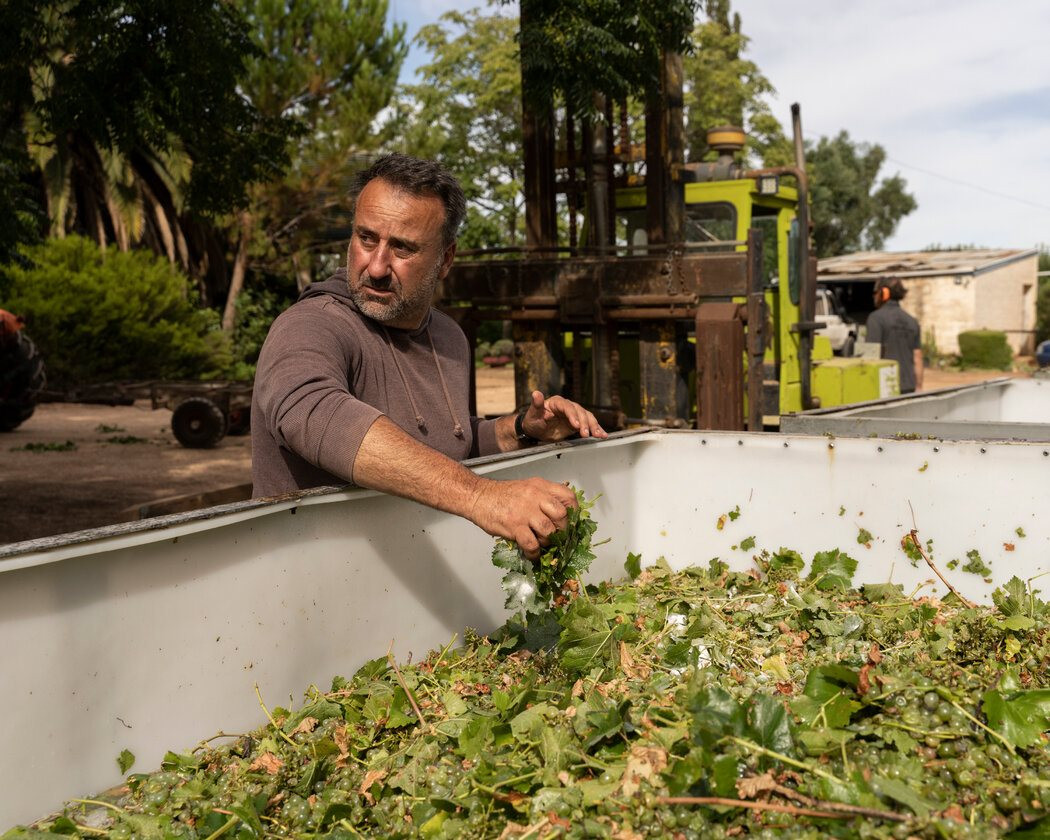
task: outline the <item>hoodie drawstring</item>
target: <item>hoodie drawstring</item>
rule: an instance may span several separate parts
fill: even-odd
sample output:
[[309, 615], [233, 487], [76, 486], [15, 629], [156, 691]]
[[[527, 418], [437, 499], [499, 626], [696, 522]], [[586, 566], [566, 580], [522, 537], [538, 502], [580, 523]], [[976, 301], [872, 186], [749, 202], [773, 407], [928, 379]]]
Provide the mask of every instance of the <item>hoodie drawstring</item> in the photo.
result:
[[464, 433], [461, 425], [456, 415], [439, 359], [428, 324], [426, 331], [427, 336], [431, 349], [440, 382], [449, 412], [454, 424], [453, 432], [455, 436], [460, 439], [464, 439]]
[[[385, 339], [402, 382], [418, 427], [422, 431], [426, 431], [426, 423], [415, 402], [413, 393], [401, 365], [396, 351], [387, 329], [383, 325], [382, 330]], [[464, 439], [464, 431], [456, 415], [455, 411], [428, 324], [426, 330], [428, 340], [450, 416], [454, 424], [453, 433], [459, 439]]]

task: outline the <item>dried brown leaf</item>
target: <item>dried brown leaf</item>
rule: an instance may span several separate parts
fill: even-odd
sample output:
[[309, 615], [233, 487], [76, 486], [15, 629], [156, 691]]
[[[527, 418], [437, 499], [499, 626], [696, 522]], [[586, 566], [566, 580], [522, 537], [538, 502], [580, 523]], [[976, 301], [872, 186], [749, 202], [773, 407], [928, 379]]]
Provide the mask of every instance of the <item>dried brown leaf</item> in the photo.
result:
[[358, 792], [363, 795], [370, 805], [374, 805], [374, 799], [371, 793], [371, 789], [372, 785], [383, 780], [388, 774], [387, 770], [377, 769], [367, 771], [359, 787]]
[[345, 724], [338, 727], [333, 734], [333, 739], [339, 752], [335, 764], [335, 768], [341, 768], [347, 765], [349, 757], [349, 743], [350, 737]]
[[620, 665], [623, 672], [629, 679], [636, 679], [643, 680], [648, 679], [651, 673], [651, 667], [646, 663], [636, 661], [633, 657], [628, 646], [624, 641], [620, 641], [619, 646]]
[[736, 784], [738, 794], [741, 799], [754, 799], [760, 794], [764, 792], [776, 790], [779, 786], [770, 771], [761, 775], [743, 778], [739, 779]]
[[265, 752], [258, 756], [249, 767], [249, 771], [262, 770], [270, 775], [276, 775], [284, 765], [284, 762], [274, 754], [270, 752]]
[[857, 692], [861, 697], [865, 696], [869, 691], [871, 687], [869, 676], [869, 672], [872, 666], [868, 663], [866, 663], [859, 669]]
[[660, 747], [641, 744], [635, 744], [631, 749], [622, 779], [620, 788], [625, 796], [632, 796], [640, 789], [640, 785], [643, 780], [650, 780], [667, 767], [667, 751]]
[[319, 723], [318, 719], [308, 716], [303, 718], [294, 730], [289, 734], [294, 735], [298, 733], [308, 733], [313, 731]]

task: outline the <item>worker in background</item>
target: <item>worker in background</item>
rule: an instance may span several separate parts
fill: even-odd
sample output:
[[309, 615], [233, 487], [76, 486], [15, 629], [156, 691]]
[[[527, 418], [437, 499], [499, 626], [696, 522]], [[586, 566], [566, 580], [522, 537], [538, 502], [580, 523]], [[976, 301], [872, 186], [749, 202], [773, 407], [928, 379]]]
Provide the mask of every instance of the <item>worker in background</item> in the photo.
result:
[[921, 345], [921, 332], [917, 320], [901, 308], [900, 303], [907, 293], [900, 279], [893, 277], [877, 281], [874, 290], [874, 299], [876, 310], [869, 315], [866, 324], [867, 332], [866, 341], [881, 344], [881, 358], [898, 361], [901, 394], [906, 394], [922, 389], [924, 367]]
[[450, 317], [431, 307], [437, 285], [450, 271], [456, 249], [456, 234], [466, 214], [465, 197], [456, 179], [437, 163], [395, 154], [386, 156], [358, 175], [351, 190], [354, 212], [346, 265], [326, 281], [313, 284], [272, 325], [257, 364], [251, 420], [254, 497], [269, 496], [317, 486], [353, 484], [404, 497], [467, 518], [491, 535], [512, 539], [530, 556], [536, 557], [552, 532], [566, 525], [567, 509], [577, 504], [569, 487], [538, 478], [499, 481], [481, 477], [458, 463], [467, 457], [512, 451], [541, 442], [556, 442], [572, 436], [607, 438], [593, 414], [575, 402], [535, 391], [526, 410], [490, 421], [469, 416], [469, 380], [473, 357], [464, 333]]

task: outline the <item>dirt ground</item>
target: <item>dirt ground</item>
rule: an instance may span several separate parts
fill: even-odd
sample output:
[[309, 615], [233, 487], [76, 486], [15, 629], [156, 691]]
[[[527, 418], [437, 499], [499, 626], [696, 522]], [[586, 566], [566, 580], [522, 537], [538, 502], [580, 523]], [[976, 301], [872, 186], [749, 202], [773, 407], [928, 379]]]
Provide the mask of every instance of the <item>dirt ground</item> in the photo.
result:
[[[138, 518], [141, 508], [163, 513], [166, 499], [242, 487], [250, 483], [250, 438], [227, 436], [212, 450], [189, 450], [178, 444], [170, 430], [170, 410], [152, 410], [146, 401], [128, 407], [49, 403], [38, 406], [33, 416], [13, 432], [0, 435], [0, 544], [71, 532]], [[509, 413], [514, 407], [512, 368], [477, 370], [479, 415]], [[925, 385], [928, 390], [980, 381], [1004, 375], [997, 372], [928, 370]]]

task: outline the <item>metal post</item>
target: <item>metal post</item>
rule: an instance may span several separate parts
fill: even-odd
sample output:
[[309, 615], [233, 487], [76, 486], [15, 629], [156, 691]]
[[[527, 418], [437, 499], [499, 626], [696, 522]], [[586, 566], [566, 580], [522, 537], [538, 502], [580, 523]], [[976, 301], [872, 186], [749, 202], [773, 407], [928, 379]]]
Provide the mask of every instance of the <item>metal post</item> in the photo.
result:
[[[800, 291], [798, 328], [801, 400], [803, 410], [813, 408], [812, 389], [812, 354], [816, 291], [815, 284], [815, 261], [811, 261], [808, 202], [808, 190], [800, 191], [797, 212], [799, 231], [799, 265]], [[800, 172], [805, 173], [804, 149], [799, 104], [791, 105], [795, 162], [796, 167]]]
[[528, 404], [533, 390], [540, 390], [545, 396], [560, 393], [562, 385], [563, 355], [560, 325], [554, 322], [524, 321], [512, 321], [512, 336], [514, 343], [514, 363], [515, 403], [520, 408]]
[[747, 427], [749, 431], [761, 431], [763, 427], [763, 393], [765, 334], [765, 321], [763, 283], [763, 231], [753, 227], [748, 230], [747, 248], [748, 256], [747, 337], [748, 364], [747, 369]]
[[642, 419], [649, 423], [664, 425], [671, 428], [681, 428], [687, 424], [689, 415], [688, 389], [678, 354], [678, 348], [684, 345], [681, 326], [673, 320], [643, 321], [639, 326], [639, 368], [640, 372], [639, 393]]
[[661, 57], [660, 85], [646, 95], [646, 183], [648, 239], [651, 244], [680, 242], [683, 238], [684, 226], [684, 187], [678, 174], [684, 161], [685, 138], [684, 121], [683, 68], [681, 54], [666, 53]]
[[696, 315], [697, 395], [697, 429], [743, 430], [743, 361], [745, 350], [744, 331], [738, 305], [733, 303], [705, 303], [698, 306]]
[[[588, 181], [589, 245], [603, 247], [611, 244], [609, 233], [609, 199], [610, 193], [608, 165], [608, 127], [603, 117], [599, 116], [591, 120], [590, 142], [587, 149], [588, 159]], [[604, 95], [594, 94], [595, 114], [604, 115], [606, 101]]]

